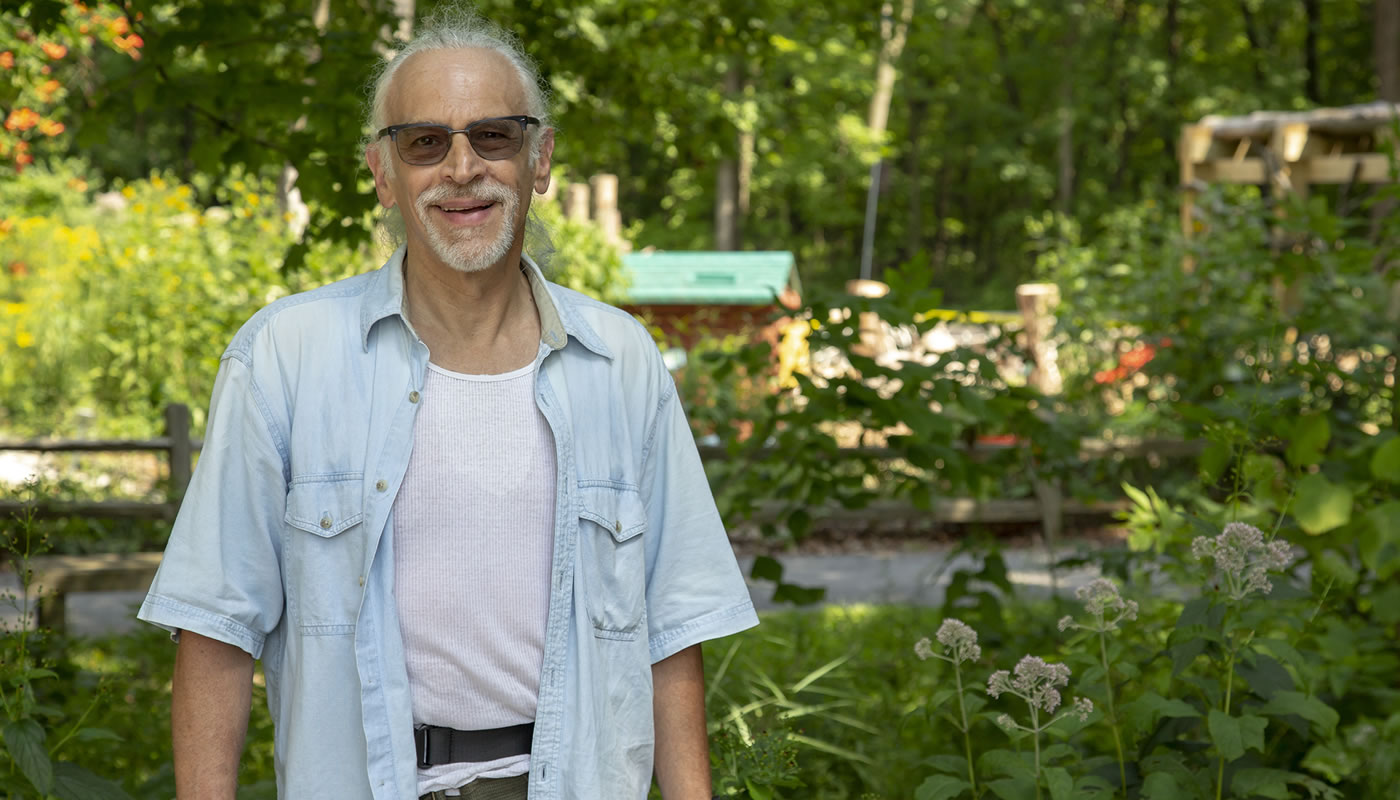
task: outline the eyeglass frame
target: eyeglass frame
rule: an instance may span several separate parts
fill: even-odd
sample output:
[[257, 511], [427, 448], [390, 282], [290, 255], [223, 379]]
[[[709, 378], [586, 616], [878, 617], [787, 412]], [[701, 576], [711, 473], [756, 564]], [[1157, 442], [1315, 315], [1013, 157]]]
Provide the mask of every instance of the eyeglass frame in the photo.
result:
[[[451, 151], [452, 136], [459, 133], [466, 135], [468, 144], [476, 155], [484, 160], [495, 161], [507, 160], [519, 154], [524, 148], [525, 138], [528, 134], [529, 125], [541, 126], [541, 120], [532, 116], [524, 115], [508, 115], [481, 119], [468, 124], [464, 129], [452, 129], [446, 124], [430, 122], [414, 122], [387, 126], [376, 133], [376, 140], [389, 136], [395, 145], [395, 150], [401, 160], [412, 166], [432, 166], [442, 162]], [[520, 123], [522, 131], [521, 149], [507, 156], [492, 158], [479, 152], [471, 142], [470, 133], [473, 128], [488, 122], [498, 122], [504, 120]], [[403, 130], [417, 127], [430, 127], [445, 131], [448, 138], [448, 145], [441, 158], [432, 162], [421, 164], [414, 164], [404, 159], [398, 148], [397, 133]]]

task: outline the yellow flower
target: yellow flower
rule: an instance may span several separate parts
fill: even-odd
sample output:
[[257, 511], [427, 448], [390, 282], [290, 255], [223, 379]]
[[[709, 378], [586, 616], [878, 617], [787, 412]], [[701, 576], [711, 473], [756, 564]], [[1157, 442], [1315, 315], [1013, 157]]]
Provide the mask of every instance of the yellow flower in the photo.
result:
[[167, 186], [165, 182], [160, 176], [153, 176], [150, 180], [151, 186], [157, 189], [163, 189]]
[[33, 336], [27, 332], [22, 330], [17, 332], [16, 337], [16, 343], [19, 348], [27, 348], [33, 345], [34, 341]]
[[4, 310], [6, 315], [18, 315], [26, 313], [28, 309], [26, 304], [22, 303], [15, 303], [5, 303]]
[[257, 207], [260, 203], [260, 199], [258, 195], [254, 193], [247, 193], [245, 196], [245, 200], [251, 207]]
[[135, 196], [135, 192], [134, 188], [128, 185], [122, 188], [121, 191], [122, 196], [129, 199]]

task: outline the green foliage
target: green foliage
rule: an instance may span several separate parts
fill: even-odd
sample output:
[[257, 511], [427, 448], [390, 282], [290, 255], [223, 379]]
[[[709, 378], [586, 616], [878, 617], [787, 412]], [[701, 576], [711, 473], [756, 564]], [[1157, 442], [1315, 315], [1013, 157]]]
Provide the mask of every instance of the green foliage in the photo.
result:
[[[193, 187], [156, 176], [126, 184], [119, 192], [91, 198], [81, 167], [73, 165], [49, 175], [33, 169], [0, 191], [26, 203], [10, 205], [0, 238], [11, 264], [10, 275], [0, 276], [0, 294], [6, 302], [0, 321], [0, 379], [5, 427], [36, 432], [72, 427], [80, 408], [96, 411], [99, 431], [116, 434], [151, 436], [167, 402], [187, 403], [200, 429], [222, 348], [251, 313], [280, 296], [370, 268], [375, 260], [365, 247], [356, 252], [326, 241], [309, 247], [302, 269], [284, 277], [280, 255], [292, 238], [267, 184], [236, 176], [222, 183]], [[222, 203], [203, 208], [196, 198], [205, 193]]]
[[[118, 737], [109, 729], [88, 724], [95, 711], [111, 704], [112, 684], [102, 681], [89, 693], [82, 707], [71, 711], [54, 705], [56, 686], [66, 682], [48, 656], [47, 632], [29, 630], [37, 597], [29, 560], [44, 550], [45, 541], [35, 533], [32, 518], [10, 519], [0, 524], [0, 555], [12, 564], [19, 583], [19, 594], [8, 593], [4, 600], [19, 615], [16, 624], [0, 629], [0, 716], [0, 769], [12, 778], [6, 782], [6, 797], [69, 800], [129, 800], [128, 794], [114, 781], [99, 776], [78, 762], [97, 763], [91, 759], [74, 759], [69, 755], [79, 742], [110, 741]], [[31, 484], [27, 492], [32, 495], [39, 489]]]
[[618, 248], [608, 241], [598, 226], [589, 222], [565, 218], [559, 204], [536, 197], [530, 211], [538, 220], [538, 225], [527, 225], [525, 251], [535, 258], [550, 279], [561, 285], [590, 295], [605, 302], [617, 304], [625, 298], [628, 283]]
[[[127, 183], [114, 193], [93, 193], [87, 168], [73, 161], [50, 170], [36, 168], [0, 185], [0, 244], [8, 269], [0, 272], [0, 427], [19, 433], [43, 434], [76, 428], [80, 416], [95, 413], [98, 433], [128, 436], [156, 436], [166, 403], [188, 404], [200, 430], [222, 349], [254, 311], [278, 298], [378, 267], [385, 255], [365, 243], [355, 247], [331, 240], [310, 240], [303, 244], [299, 266], [289, 269], [282, 257], [295, 240], [269, 183], [234, 172], [223, 180], [183, 184], [161, 174]], [[548, 260], [551, 276], [564, 285], [615, 300], [623, 286], [620, 257], [593, 224], [563, 220], [556, 206], [542, 201], [535, 205], [555, 248]], [[537, 252], [544, 248], [544, 238], [530, 237]]]
[[[482, 0], [477, 7], [515, 32], [540, 65], [557, 104], [558, 165], [577, 180], [602, 171], [619, 175], [622, 216], [641, 222], [638, 244], [678, 249], [712, 246], [716, 181], [727, 159], [745, 164], [748, 205], [742, 224], [745, 247], [795, 250], [809, 285], [855, 277], [870, 162], [885, 159], [875, 263], [888, 267], [917, 257], [932, 263], [934, 280], [961, 304], [1006, 305], [1010, 287], [1024, 278], [1027, 246], [1046, 246], [1030, 229], [1052, 216], [1098, 241], [1117, 208], [1145, 199], [1166, 203], [1176, 179], [1174, 142], [1182, 122], [1204, 116], [1364, 102], [1375, 94], [1368, 2], [1333, 0], [1320, 15], [1294, 0], [1252, 0], [1248, 3], [1062, 3], [1057, 0], [920, 2], [897, 71], [888, 130], [882, 140], [867, 127], [881, 37], [879, 15], [866, 3], [702, 2], [681, 5], [642, 0], [518, 3]], [[38, 136], [62, 152], [83, 152], [106, 181], [142, 179], [154, 171], [188, 180], [237, 166], [250, 175], [272, 176], [290, 162], [315, 210], [311, 238], [367, 239], [368, 227], [357, 223], [372, 206], [358, 149], [364, 83], [398, 27], [390, 2], [334, 5], [323, 21], [308, 6], [276, 2], [92, 2], [88, 13], [50, 0], [0, 3], [4, 30], [23, 31], [27, 40], [0, 34], [0, 48], [16, 57], [11, 90], [0, 91], [0, 110], [31, 106], [70, 127], [60, 138]], [[63, 42], [71, 52], [54, 64], [36, 48], [43, 42]], [[1067, 133], [1073, 177], [1063, 186], [1058, 158]], [[63, 85], [42, 107], [34, 95], [48, 78]], [[420, 16], [440, 4], [417, 2]]]

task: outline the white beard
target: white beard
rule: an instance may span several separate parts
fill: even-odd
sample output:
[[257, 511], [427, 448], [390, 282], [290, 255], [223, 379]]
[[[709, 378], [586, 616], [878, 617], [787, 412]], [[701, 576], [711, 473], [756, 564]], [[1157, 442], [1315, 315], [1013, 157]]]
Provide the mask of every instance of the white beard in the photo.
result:
[[[466, 273], [484, 270], [499, 262], [509, 251], [514, 242], [519, 210], [519, 196], [505, 185], [479, 178], [463, 186], [440, 185], [425, 191], [416, 199], [415, 206], [418, 217], [423, 224], [428, 245], [440, 261], [451, 268]], [[479, 201], [490, 201], [498, 204], [502, 213], [502, 220], [494, 238], [481, 228], [455, 228], [439, 224], [431, 218], [434, 208], [452, 200], [464, 198]]]

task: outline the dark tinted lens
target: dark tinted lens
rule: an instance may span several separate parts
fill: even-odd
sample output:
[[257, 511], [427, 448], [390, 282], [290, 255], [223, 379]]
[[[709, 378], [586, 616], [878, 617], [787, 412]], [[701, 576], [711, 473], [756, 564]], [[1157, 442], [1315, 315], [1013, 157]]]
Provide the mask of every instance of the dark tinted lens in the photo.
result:
[[417, 165], [432, 164], [442, 159], [450, 147], [450, 136], [447, 128], [440, 126], [417, 126], [400, 129], [395, 136], [400, 157], [407, 163]]
[[484, 120], [473, 127], [468, 135], [473, 148], [482, 158], [495, 160], [510, 158], [520, 151], [523, 141], [523, 127], [515, 120], [505, 119], [501, 120]]

